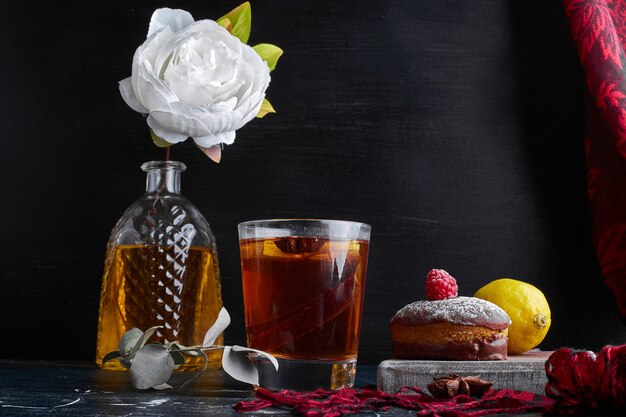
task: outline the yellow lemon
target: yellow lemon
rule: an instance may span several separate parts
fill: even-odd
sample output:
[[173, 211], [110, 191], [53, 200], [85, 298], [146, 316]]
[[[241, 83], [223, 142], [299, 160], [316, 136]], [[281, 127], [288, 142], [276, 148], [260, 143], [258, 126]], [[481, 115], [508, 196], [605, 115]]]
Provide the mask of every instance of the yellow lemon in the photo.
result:
[[527, 351], [537, 346], [545, 337], [551, 324], [551, 312], [547, 301], [543, 293], [537, 287], [525, 282], [508, 278], [502, 278], [489, 283], [475, 293], [475, 297], [484, 299], [497, 305], [507, 312], [512, 321], [508, 334], [508, 354], [519, 354]]

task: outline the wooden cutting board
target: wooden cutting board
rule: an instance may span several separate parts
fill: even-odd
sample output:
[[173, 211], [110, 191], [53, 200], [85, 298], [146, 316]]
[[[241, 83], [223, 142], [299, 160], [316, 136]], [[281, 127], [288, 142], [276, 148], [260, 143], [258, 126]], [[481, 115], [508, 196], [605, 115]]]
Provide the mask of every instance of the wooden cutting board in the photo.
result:
[[434, 360], [406, 360], [394, 359], [386, 360], [380, 363], [377, 370], [377, 384], [379, 389], [388, 393], [394, 393], [406, 386], [416, 386], [427, 392], [427, 386], [433, 379], [451, 374], [457, 374], [463, 377], [468, 376], [476, 376], [487, 381], [494, 381], [493, 389], [511, 389], [531, 392], [544, 395], [547, 381], [545, 370], [545, 362], [553, 351], [536, 351], [522, 354], [509, 356], [507, 360], [501, 361], [456, 361]]

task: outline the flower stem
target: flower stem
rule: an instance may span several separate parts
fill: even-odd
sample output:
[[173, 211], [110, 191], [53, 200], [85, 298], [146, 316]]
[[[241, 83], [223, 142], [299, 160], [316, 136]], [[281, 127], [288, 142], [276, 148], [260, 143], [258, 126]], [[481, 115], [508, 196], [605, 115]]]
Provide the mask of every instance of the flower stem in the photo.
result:
[[181, 349], [171, 349], [171, 351], [185, 352], [194, 351], [204, 351], [217, 350], [224, 349], [225, 346], [213, 346], [209, 347], [199, 347], [193, 348], [195, 347], [189, 347]]
[[170, 159], [170, 150], [171, 146], [169, 146], [167, 147], [166, 148], [165, 161], [169, 161]]

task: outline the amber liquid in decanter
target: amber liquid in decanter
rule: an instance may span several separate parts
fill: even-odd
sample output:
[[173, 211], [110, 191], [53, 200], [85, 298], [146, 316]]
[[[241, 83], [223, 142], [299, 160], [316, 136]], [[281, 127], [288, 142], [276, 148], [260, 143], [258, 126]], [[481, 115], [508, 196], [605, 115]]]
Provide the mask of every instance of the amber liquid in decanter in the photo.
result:
[[[107, 268], [104, 275], [103, 292], [101, 299], [101, 314], [99, 319], [97, 361], [100, 365], [105, 355], [118, 349], [119, 340], [126, 331], [134, 327], [145, 330], [157, 324], [165, 327], [158, 330], [150, 340], [165, 343], [177, 341], [186, 346], [201, 344], [205, 333], [213, 323], [221, 307], [219, 272], [215, 253], [208, 248], [190, 247], [187, 254], [172, 253], [162, 246], [153, 246], [128, 245], [115, 247], [106, 262]], [[186, 362], [178, 369], [193, 368], [203, 366], [201, 357], [186, 356]], [[217, 362], [219, 367], [219, 351], [206, 351], [210, 364]], [[104, 368], [111, 369], [124, 369], [116, 360], [105, 363]], [[215, 343], [223, 345], [223, 335]], [[187, 275], [194, 276], [193, 280], [185, 280]], [[177, 256], [179, 263], [171, 262]], [[162, 267], [169, 264], [173, 266], [168, 269]]]

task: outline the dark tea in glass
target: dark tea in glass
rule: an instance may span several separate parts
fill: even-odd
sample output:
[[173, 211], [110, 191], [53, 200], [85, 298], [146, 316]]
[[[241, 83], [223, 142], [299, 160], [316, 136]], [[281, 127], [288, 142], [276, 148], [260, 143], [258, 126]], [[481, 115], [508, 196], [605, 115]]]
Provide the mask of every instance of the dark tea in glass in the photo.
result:
[[[240, 247], [246, 332], [249, 347], [265, 351], [278, 357], [280, 366], [273, 388], [292, 388], [281, 373], [299, 374], [306, 379], [318, 372], [320, 382], [306, 387], [323, 386], [335, 389], [353, 384], [358, 350], [369, 245], [369, 226], [360, 223], [316, 220], [278, 220], [270, 221], [248, 222], [240, 225]], [[242, 233], [241, 227], [248, 227], [247, 232]]]

